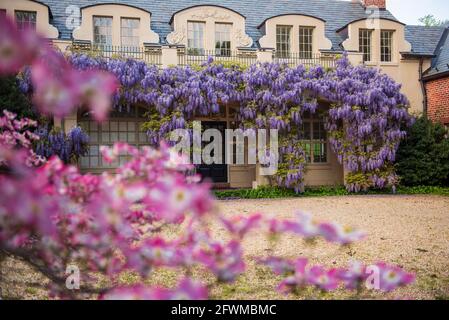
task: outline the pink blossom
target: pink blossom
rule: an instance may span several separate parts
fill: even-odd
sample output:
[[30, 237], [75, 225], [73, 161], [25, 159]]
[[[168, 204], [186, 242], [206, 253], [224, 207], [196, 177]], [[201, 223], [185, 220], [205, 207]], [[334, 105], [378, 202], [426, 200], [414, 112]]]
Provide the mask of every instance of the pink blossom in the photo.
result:
[[195, 258], [215, 274], [220, 282], [233, 282], [245, 269], [245, 265], [243, 261], [243, 253], [240, 244], [236, 241], [232, 241], [224, 246], [219, 243], [212, 243], [208, 249], [202, 249]]
[[18, 31], [15, 23], [7, 15], [0, 15], [0, 75], [11, 74], [17, 73], [22, 67], [31, 63], [38, 53], [39, 47], [44, 45], [43, 43], [33, 32], [29, 31], [20, 32]]
[[221, 218], [222, 221], [228, 231], [233, 234], [240, 238], [242, 238], [252, 229], [256, 228], [261, 220], [262, 217], [261, 214], [255, 214], [248, 217], [242, 216], [235, 216], [229, 219]]
[[313, 285], [322, 290], [327, 291], [332, 291], [336, 289], [339, 285], [337, 274], [337, 269], [326, 270], [320, 266], [314, 266], [308, 271], [307, 278], [308, 282]]
[[382, 291], [389, 292], [394, 290], [400, 287], [408, 285], [414, 282], [415, 278], [415, 275], [406, 272], [401, 268], [397, 266], [390, 266], [383, 262], [375, 264], [379, 268], [380, 274], [380, 290]]
[[88, 71], [82, 72], [76, 75], [78, 86], [77, 88], [82, 104], [88, 107], [92, 112], [93, 117], [98, 121], [104, 121], [112, 105], [112, 96], [116, 91], [118, 87], [118, 81], [112, 74], [100, 71]]
[[130, 287], [117, 288], [101, 296], [100, 299], [105, 300], [203, 300], [207, 299], [208, 295], [206, 287], [186, 277], [185, 279], [181, 280], [176, 288], [172, 290], [163, 288], [153, 288], [142, 285], [138, 285]]

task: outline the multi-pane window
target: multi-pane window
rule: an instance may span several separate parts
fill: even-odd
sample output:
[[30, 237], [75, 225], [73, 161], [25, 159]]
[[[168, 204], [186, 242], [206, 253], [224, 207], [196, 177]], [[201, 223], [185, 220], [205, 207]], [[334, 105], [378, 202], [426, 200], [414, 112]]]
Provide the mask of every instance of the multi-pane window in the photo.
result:
[[372, 59], [372, 31], [367, 29], [362, 29], [360, 30], [359, 31], [359, 51], [364, 54], [363, 55], [363, 60], [364, 62], [371, 61]]
[[143, 123], [145, 118], [143, 116], [145, 109], [137, 108], [132, 107], [129, 111], [115, 112], [111, 114], [109, 120], [99, 124], [88, 117], [81, 118], [79, 125], [89, 136], [89, 146], [88, 155], [82, 158], [80, 164], [82, 169], [95, 171], [99, 171], [108, 169], [115, 168], [124, 163], [129, 159], [127, 154], [120, 155], [119, 160], [111, 164], [103, 161], [100, 152], [100, 146], [111, 146], [117, 142], [125, 142], [131, 145], [138, 147], [149, 145], [149, 141], [148, 137], [142, 128]]
[[231, 54], [231, 34], [232, 24], [220, 23], [216, 23], [215, 26], [215, 43], [216, 55], [221, 56], [230, 56]]
[[25, 30], [27, 29], [36, 30], [36, 25], [37, 13], [33, 11], [15, 11], [15, 17], [17, 26], [19, 30]]
[[291, 42], [291, 34], [292, 26], [278, 25], [276, 27], [276, 56], [279, 58], [287, 58], [290, 56]]
[[312, 27], [299, 27], [299, 52], [300, 58], [307, 59], [312, 59], [313, 47], [313, 32], [314, 28]]
[[96, 45], [103, 46], [111, 46], [112, 44], [112, 17], [106, 17], [94, 16], [93, 18], [94, 36], [94, 42]]
[[0, 9], [0, 17], [5, 17], [6, 15], [6, 9]]
[[188, 50], [189, 54], [204, 54], [204, 45], [205, 23], [203, 22], [195, 22], [189, 21], [188, 24]]
[[308, 163], [328, 163], [327, 140], [327, 134], [325, 128], [324, 121], [323, 117], [311, 116], [304, 117], [302, 132], [302, 137], [306, 159]]
[[381, 61], [384, 62], [391, 62], [392, 60], [393, 40], [393, 31], [383, 30], [381, 30]]
[[121, 42], [122, 46], [129, 47], [139, 47], [140, 43], [140, 39], [139, 35], [140, 29], [140, 19], [132, 18], [122, 18], [121, 21]]

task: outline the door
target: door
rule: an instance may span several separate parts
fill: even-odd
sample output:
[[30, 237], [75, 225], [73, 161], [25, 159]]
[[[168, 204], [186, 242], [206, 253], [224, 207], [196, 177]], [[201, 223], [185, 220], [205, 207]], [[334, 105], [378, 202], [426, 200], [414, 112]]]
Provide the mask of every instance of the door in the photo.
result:
[[[211, 181], [215, 183], [228, 183], [228, 166], [224, 163], [226, 162], [225, 151], [225, 131], [227, 127], [227, 122], [211, 122], [201, 122], [202, 132], [208, 129], [215, 129], [219, 130], [222, 136], [222, 154], [223, 164], [214, 164], [210, 165], [202, 164], [197, 167], [197, 172], [201, 175], [203, 179]], [[209, 144], [213, 142], [213, 137], [210, 142], [202, 142], [202, 148]], [[215, 148], [213, 152], [216, 152]], [[215, 156], [212, 153], [211, 156]]]

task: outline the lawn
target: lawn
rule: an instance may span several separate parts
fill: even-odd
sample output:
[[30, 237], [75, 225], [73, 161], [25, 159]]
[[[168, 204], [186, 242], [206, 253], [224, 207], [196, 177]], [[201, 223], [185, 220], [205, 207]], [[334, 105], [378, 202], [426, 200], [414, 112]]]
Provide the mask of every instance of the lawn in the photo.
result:
[[[285, 236], [273, 246], [270, 241], [263, 236], [256, 233], [250, 234], [244, 242], [247, 263], [249, 271], [234, 284], [212, 286], [212, 298], [221, 299], [300, 299], [306, 296], [284, 296], [274, 291], [281, 278], [275, 276], [266, 268], [256, 264], [254, 258], [267, 255], [273, 250], [277, 255], [289, 258], [308, 255], [313, 262], [323, 264], [329, 267], [341, 266], [352, 259], [373, 263], [382, 260], [401, 266], [417, 275], [417, 282], [413, 285], [387, 295], [371, 292], [364, 298], [376, 298], [449, 299], [449, 197], [429, 195], [366, 195], [364, 196], [347, 196], [253, 200], [237, 200], [219, 201], [219, 208], [228, 216], [261, 212], [285, 218], [292, 217], [296, 211], [301, 210], [312, 213], [318, 220], [331, 220], [356, 227], [369, 233], [367, 239], [348, 248], [342, 248], [319, 241], [313, 246], [307, 245], [300, 239], [292, 236]], [[42, 290], [43, 278], [33, 272], [26, 266], [9, 258], [2, 266], [2, 287], [4, 295], [11, 298], [47, 298], [46, 293]], [[175, 283], [181, 271], [177, 270], [158, 270], [148, 283], [170, 286]], [[307, 296], [314, 298], [353, 298], [342, 290], [334, 293], [320, 296]], [[124, 274], [121, 278], [121, 282], [130, 284], [138, 281], [138, 277], [132, 274]], [[212, 278], [201, 269], [193, 271], [194, 276], [208, 282]], [[221, 226], [212, 226], [214, 235], [225, 238], [226, 232]], [[164, 232], [176, 233], [175, 228]]]

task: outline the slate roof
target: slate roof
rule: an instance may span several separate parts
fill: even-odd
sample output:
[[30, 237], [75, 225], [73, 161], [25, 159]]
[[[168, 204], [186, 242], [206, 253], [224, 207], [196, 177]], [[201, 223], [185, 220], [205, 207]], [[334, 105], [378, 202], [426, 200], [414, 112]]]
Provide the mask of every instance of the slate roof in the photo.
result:
[[[161, 43], [165, 43], [165, 38], [171, 31], [170, 20], [176, 12], [196, 5], [215, 5], [225, 7], [235, 11], [246, 17], [246, 33], [253, 38], [255, 45], [262, 35], [258, 28], [266, 19], [276, 16], [287, 14], [302, 14], [316, 17], [326, 21], [326, 36], [331, 40], [333, 45], [332, 50], [342, 51], [341, 43], [345, 40], [337, 31], [354, 21], [364, 19], [369, 16], [362, 5], [351, 1], [331, 0], [40, 0], [40, 2], [49, 6], [52, 14], [51, 22], [59, 29], [61, 39], [71, 39], [73, 32], [66, 27], [67, 15], [66, 10], [71, 4], [82, 8], [88, 6], [99, 4], [117, 3], [134, 6], [152, 12], [151, 29], [160, 35]], [[443, 35], [445, 28], [440, 28], [416, 26], [406, 26], [406, 39], [413, 45], [412, 54], [418, 54], [430, 55], [434, 54]], [[380, 10], [380, 17], [400, 22], [387, 10]], [[443, 65], [449, 54], [449, 50], [442, 50], [441, 56]], [[434, 62], [438, 65], [441, 62]]]
[[432, 68], [426, 73], [425, 77], [432, 77], [441, 75], [446, 74], [449, 76], [449, 27], [447, 27], [435, 51], [436, 58], [433, 59]]

